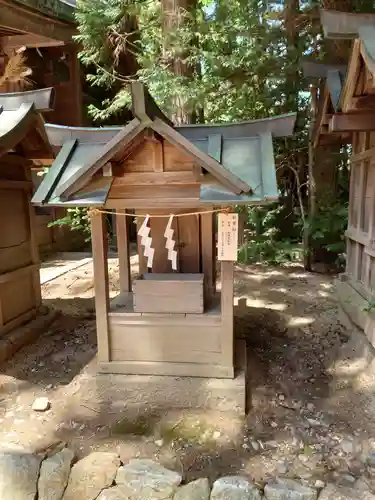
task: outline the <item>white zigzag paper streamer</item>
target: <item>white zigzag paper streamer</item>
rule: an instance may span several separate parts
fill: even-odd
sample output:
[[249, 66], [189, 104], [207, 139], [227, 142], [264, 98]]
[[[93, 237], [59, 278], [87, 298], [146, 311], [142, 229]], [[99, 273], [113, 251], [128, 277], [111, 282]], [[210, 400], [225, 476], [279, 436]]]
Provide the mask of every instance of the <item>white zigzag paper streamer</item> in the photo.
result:
[[147, 226], [149, 219], [149, 215], [147, 215], [139, 230], [138, 231], [138, 235], [141, 236], [141, 245], [144, 246], [144, 256], [147, 257], [147, 267], [152, 268], [154, 253], [155, 250], [151, 247], [152, 243], [152, 239], [149, 235], [151, 230], [151, 228]]
[[174, 230], [172, 229], [173, 215], [171, 215], [168, 221], [165, 231], [164, 235], [167, 241], [165, 247], [167, 248], [168, 252], [168, 259], [171, 260], [172, 268], [173, 270], [177, 270], [177, 252], [178, 251], [174, 250], [175, 245], [175, 241], [173, 238]]

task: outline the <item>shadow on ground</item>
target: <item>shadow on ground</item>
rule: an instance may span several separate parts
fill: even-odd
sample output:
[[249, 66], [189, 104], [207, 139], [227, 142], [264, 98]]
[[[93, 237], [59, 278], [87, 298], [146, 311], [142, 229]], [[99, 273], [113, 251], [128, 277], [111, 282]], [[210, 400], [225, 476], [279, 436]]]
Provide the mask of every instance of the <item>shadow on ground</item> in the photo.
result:
[[[345, 435], [352, 435], [354, 429], [361, 427], [368, 437], [374, 436], [375, 405], [371, 406], [374, 394], [372, 385], [358, 386], [358, 372], [345, 373], [346, 384], [340, 388], [341, 379], [332, 368], [340, 362], [355, 362], [367, 354], [365, 344], [358, 343], [349, 353], [345, 346], [350, 334], [340, 322], [331, 278], [307, 273], [298, 264], [289, 267], [237, 266], [235, 287], [235, 336], [246, 341], [248, 368], [251, 391], [251, 407], [247, 417], [229, 413], [171, 410], [164, 404], [159, 406], [143, 400], [141, 391], [130, 399], [126, 395], [126, 378], [122, 377], [122, 389], [116, 385], [116, 376], [106, 376], [106, 382], [95, 374], [96, 335], [91, 299], [68, 298], [60, 301], [65, 311], [34, 345], [25, 348], [1, 369], [4, 379], [0, 386], [1, 411], [5, 412], [22, 403], [23, 393], [43, 391], [51, 398], [52, 409], [36, 422], [34, 437], [23, 435], [22, 439], [27, 439], [39, 447], [59, 441], [68, 442], [81, 455], [92, 449], [118, 449], [124, 462], [134, 456], [145, 456], [158, 459], [166, 465], [182, 470], [188, 480], [203, 476], [213, 480], [220, 475], [240, 472], [250, 475], [260, 482], [273, 474], [281, 453], [285, 454], [295, 441], [302, 443], [302, 450], [309, 446], [311, 437], [306, 430], [306, 416], [331, 419], [332, 425]], [[10, 423], [4, 430], [17, 433], [17, 425]], [[50, 305], [57, 306], [60, 300], [51, 298]], [[11, 390], [14, 384], [18, 387], [12, 397]], [[299, 443], [293, 453], [301, 453]], [[26, 418], [31, 418], [29, 410], [25, 410]], [[201, 378], [202, 387], [207, 381]], [[69, 314], [74, 309], [81, 312]]]

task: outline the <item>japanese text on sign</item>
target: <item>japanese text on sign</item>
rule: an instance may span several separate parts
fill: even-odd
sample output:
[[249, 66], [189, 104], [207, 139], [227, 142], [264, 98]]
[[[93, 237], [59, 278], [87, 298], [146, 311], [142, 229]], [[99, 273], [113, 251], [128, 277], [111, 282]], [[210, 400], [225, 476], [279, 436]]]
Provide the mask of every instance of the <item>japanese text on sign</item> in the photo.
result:
[[238, 214], [234, 213], [220, 213], [218, 217], [218, 261], [237, 261], [238, 236]]

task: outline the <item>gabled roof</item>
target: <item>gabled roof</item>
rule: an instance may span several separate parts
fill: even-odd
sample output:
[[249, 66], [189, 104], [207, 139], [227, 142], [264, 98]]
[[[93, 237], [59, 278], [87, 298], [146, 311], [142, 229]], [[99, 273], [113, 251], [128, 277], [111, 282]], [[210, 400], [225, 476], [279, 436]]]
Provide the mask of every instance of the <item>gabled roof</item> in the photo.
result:
[[[209, 173], [209, 183], [201, 186], [201, 202], [226, 201], [230, 203], [256, 201], [277, 198], [277, 191], [272, 142], [272, 132], [278, 136], [282, 135], [280, 123], [284, 123], [285, 135], [291, 135], [296, 115], [291, 115], [241, 124], [229, 124], [179, 127], [175, 128], [156, 105], [142, 84], [132, 84], [133, 110], [134, 118], [126, 127], [78, 128], [47, 125], [46, 130], [52, 144], [63, 146], [52, 167], [46, 176], [33, 199], [34, 203], [89, 205], [104, 204], [110, 187], [110, 179], [105, 177], [93, 180], [93, 176], [110, 161], [117, 163], [127, 156], [137, 142], [142, 139], [146, 129], [151, 129], [179, 149], [193, 158], [195, 163]], [[95, 186], [95, 192], [85, 192], [87, 185], [91, 191]]]
[[31, 157], [41, 148], [52, 152], [48, 139], [45, 133], [43, 120], [39, 112], [51, 109], [54, 95], [53, 89], [44, 89], [35, 91], [0, 94], [0, 155], [1, 155], [13, 149], [20, 143], [32, 132], [34, 139], [32, 148], [28, 147]]

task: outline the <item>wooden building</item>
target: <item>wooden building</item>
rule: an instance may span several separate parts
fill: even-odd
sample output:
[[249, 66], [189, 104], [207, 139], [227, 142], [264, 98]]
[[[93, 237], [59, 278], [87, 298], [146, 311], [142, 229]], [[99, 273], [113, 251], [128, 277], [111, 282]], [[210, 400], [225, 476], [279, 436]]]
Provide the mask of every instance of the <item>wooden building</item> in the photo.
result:
[[53, 89], [43, 89], [43, 90], [13, 94], [0, 94], [0, 336], [36, 315], [37, 310], [41, 304], [41, 296], [39, 276], [39, 259], [36, 237], [34, 209], [30, 202], [33, 190], [33, 184], [31, 178], [31, 169], [33, 165], [46, 161], [50, 162], [53, 157], [53, 152], [44, 129], [44, 122], [40, 113], [51, 108], [53, 97]]
[[[132, 84], [134, 118], [127, 126], [118, 128], [86, 129], [59, 127], [49, 131], [51, 141], [62, 146], [60, 152], [33, 199], [33, 203], [42, 206], [81, 206], [96, 207], [92, 214], [92, 230], [99, 367], [104, 372], [143, 374], [160, 374], [230, 378], [234, 376], [233, 301], [234, 260], [221, 260], [221, 289], [217, 290], [216, 278], [215, 209], [240, 204], [266, 203], [278, 198], [272, 138], [293, 134], [295, 114], [250, 122], [221, 125], [201, 125], [176, 127], [161, 113], [141, 83]], [[108, 284], [106, 215], [103, 211], [113, 209], [117, 212], [117, 236], [121, 293], [110, 303]], [[130, 271], [127, 214], [133, 210], [137, 221], [140, 236], [139, 246], [140, 276], [132, 282]], [[226, 215], [226, 223], [232, 224], [236, 215]], [[219, 226], [219, 233], [227, 230]], [[221, 223], [225, 216], [218, 217]]]
[[[62, 0], [47, 1], [29, 0], [16, 1], [12, 0], [0, 0], [0, 77], [3, 73], [7, 62], [16, 50], [24, 49], [26, 63], [32, 72], [30, 79], [34, 89], [54, 87], [55, 91], [55, 99], [54, 108], [50, 113], [48, 118], [51, 122], [74, 126], [82, 124], [82, 108], [81, 77], [77, 55], [77, 49], [72, 38], [76, 33], [76, 28], [74, 20], [74, 5]], [[15, 81], [4, 82], [0, 92], [15, 92], [24, 89]]]
[[[33, 89], [54, 88], [53, 106], [44, 117], [49, 121], [56, 124], [76, 126], [82, 125], [82, 107], [81, 74], [77, 56], [77, 48], [72, 38], [76, 33], [74, 18], [74, 2], [67, 0], [42, 1], [38, 0], [0, 0], [0, 83], [0, 93], [16, 92]], [[41, 253], [78, 249], [84, 240], [77, 237], [77, 233], [69, 231], [67, 227], [52, 226], [48, 224], [66, 215], [64, 208], [45, 208], [36, 210], [36, 239]], [[28, 77], [29, 85], [25, 85], [18, 75], [6, 74], [7, 63], [21, 49], [25, 65], [31, 73]], [[40, 172], [38, 173], [35, 166], [32, 172], [32, 181], [35, 189], [39, 186], [41, 179], [39, 175], [47, 165], [40, 164]]]
[[325, 36], [331, 38], [352, 40], [352, 49], [346, 72], [339, 77], [336, 69], [335, 84], [329, 88], [328, 77], [325, 87], [326, 91], [325, 98], [321, 96], [314, 140], [317, 144], [321, 141], [339, 141], [343, 144], [352, 144], [350, 175], [349, 221], [346, 233], [347, 247], [347, 255], [346, 270], [337, 283], [337, 289], [341, 305], [351, 320], [361, 328], [375, 346], [375, 317], [369, 306], [375, 299], [375, 125], [374, 115], [375, 111], [375, 14], [357, 14], [328, 11], [322, 11], [321, 20]]

